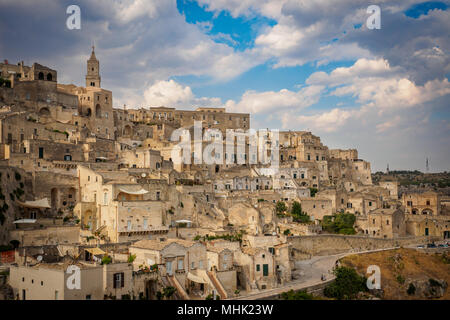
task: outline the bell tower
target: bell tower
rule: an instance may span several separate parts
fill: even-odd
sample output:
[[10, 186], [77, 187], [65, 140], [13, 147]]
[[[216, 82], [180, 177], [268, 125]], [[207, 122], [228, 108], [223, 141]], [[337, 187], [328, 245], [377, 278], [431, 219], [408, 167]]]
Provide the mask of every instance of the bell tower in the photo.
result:
[[91, 55], [87, 63], [86, 85], [86, 87], [95, 87], [100, 88], [101, 86], [101, 78], [99, 72], [99, 62], [96, 57], [95, 54], [95, 48], [93, 45]]

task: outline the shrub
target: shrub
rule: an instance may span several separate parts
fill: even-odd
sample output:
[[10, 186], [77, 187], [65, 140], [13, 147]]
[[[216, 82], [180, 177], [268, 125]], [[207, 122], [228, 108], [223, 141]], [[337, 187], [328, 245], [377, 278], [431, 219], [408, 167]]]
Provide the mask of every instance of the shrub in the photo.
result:
[[397, 275], [396, 279], [399, 284], [404, 284], [405, 282], [405, 278], [401, 275]]
[[354, 223], [355, 223], [356, 219], [355, 215], [350, 213], [339, 213], [332, 216], [325, 216], [321, 222], [323, 230], [331, 233], [346, 234], [357, 234], [353, 227]]
[[21, 180], [21, 176], [17, 171], [15, 174], [15, 178], [17, 181]]
[[413, 283], [410, 283], [407, 290], [407, 294], [410, 295], [414, 295], [416, 291], [416, 288]]
[[301, 204], [299, 202], [295, 201], [294, 201], [292, 205], [291, 213], [296, 216], [301, 215], [303, 214]]
[[106, 265], [111, 263], [112, 262], [112, 258], [110, 256], [106, 255], [104, 255], [101, 262], [102, 265]]
[[288, 229], [284, 230], [283, 234], [285, 235], [289, 235], [291, 233], [290, 230], [291, 229]]
[[285, 214], [284, 213], [287, 209], [286, 204], [282, 201], [277, 201], [276, 206], [276, 213], [279, 215]]
[[175, 292], [176, 292], [176, 288], [171, 286], [167, 286], [169, 287], [164, 287], [163, 290], [163, 297], [164, 295], [167, 299], [168, 298], [172, 297]]
[[151, 266], [150, 269], [152, 271], [157, 271], [158, 270], [158, 266], [159, 265], [155, 264]]
[[429, 281], [430, 286], [433, 287], [440, 287], [442, 286], [440, 282], [434, 279], [430, 278]]
[[310, 300], [314, 299], [314, 296], [313, 295], [306, 292], [306, 290], [304, 290], [296, 292], [293, 290], [289, 290], [291, 291], [283, 292], [281, 295], [281, 299], [286, 300]]
[[315, 197], [315, 195], [318, 191], [318, 189], [316, 188], [310, 187], [309, 190], [310, 188], [310, 193], [311, 197]]
[[133, 263], [136, 258], [136, 254], [130, 254], [128, 257], [128, 263]]
[[366, 278], [357, 274], [357, 273], [354, 269], [346, 267], [340, 267], [336, 269], [335, 268], [334, 272], [336, 279], [329, 285], [324, 289], [324, 293], [326, 297], [340, 299], [354, 299], [359, 292], [363, 292], [367, 291], [366, 282]]

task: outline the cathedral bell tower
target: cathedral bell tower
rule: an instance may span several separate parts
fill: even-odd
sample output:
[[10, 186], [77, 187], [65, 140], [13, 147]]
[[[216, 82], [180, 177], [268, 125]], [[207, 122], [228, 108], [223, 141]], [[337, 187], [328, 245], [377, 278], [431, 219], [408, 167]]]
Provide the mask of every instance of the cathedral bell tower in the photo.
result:
[[100, 88], [101, 86], [101, 78], [99, 72], [99, 62], [96, 57], [95, 54], [95, 48], [93, 45], [91, 55], [87, 63], [86, 85], [86, 87], [95, 87]]

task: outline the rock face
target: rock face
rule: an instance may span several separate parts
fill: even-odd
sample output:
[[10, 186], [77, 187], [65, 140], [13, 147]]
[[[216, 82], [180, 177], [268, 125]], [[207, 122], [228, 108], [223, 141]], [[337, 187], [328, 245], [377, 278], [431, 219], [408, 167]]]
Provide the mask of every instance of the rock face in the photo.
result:
[[411, 295], [413, 295], [417, 298], [421, 298], [434, 299], [442, 297], [445, 293], [448, 286], [447, 282], [444, 280], [438, 280], [429, 278], [431, 279], [425, 280], [416, 280], [410, 283], [415, 287], [415, 293]]

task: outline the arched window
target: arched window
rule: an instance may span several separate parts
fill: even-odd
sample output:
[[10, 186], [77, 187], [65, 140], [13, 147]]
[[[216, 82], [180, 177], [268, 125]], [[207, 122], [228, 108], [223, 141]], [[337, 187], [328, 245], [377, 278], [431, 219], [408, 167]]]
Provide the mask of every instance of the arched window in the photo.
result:
[[39, 80], [44, 80], [44, 74], [41, 72], [39, 72], [38, 77]]
[[53, 74], [49, 73], [47, 75], [47, 81], [52, 81], [52, 75]]

